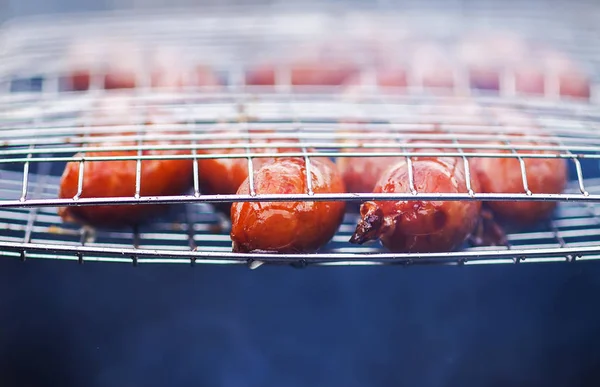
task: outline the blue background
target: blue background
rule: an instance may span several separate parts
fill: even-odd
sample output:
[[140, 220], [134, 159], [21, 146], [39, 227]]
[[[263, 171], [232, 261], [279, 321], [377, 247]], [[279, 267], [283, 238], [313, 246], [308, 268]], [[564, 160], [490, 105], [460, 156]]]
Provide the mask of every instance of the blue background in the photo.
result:
[[[16, 261], [5, 259], [0, 260], [0, 378], [2, 386], [84, 386], [88, 387], [129, 386], [345, 386], [477, 386], [490, 387], [523, 386], [600, 386], [600, 317], [597, 298], [600, 293], [600, 262], [470, 267], [311, 268], [300, 270], [288, 268], [262, 268], [253, 272], [241, 267], [140, 266], [46, 261]], [[65, 10], [102, 9], [111, 6], [109, 1], [94, 2], [33, 0], [0, 0], [0, 20], [9, 16]]]
[[240, 267], [139, 266], [29, 261], [0, 261], [0, 372], [4, 386], [319, 386], [391, 386], [408, 385], [431, 386], [598, 386], [600, 382], [600, 320], [597, 297], [600, 291], [599, 266], [595, 263], [520, 265], [474, 267], [307, 268], [263, 268], [253, 271]]

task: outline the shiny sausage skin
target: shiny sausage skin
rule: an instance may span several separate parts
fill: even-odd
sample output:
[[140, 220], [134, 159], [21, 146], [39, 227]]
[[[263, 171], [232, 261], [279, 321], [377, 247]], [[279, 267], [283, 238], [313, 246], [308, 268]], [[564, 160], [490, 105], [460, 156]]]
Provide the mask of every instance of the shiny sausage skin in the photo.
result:
[[[345, 205], [344, 201], [326, 202], [297, 201], [299, 202], [234, 202], [231, 209], [233, 252], [244, 252], [310, 253], [316, 251], [327, 243], [333, 236], [343, 220]], [[300, 194], [307, 193], [305, 164], [303, 158], [283, 158], [269, 162], [256, 171], [254, 178], [256, 194]], [[313, 158], [311, 162], [312, 188], [315, 193], [342, 193], [346, 190], [334, 163], [325, 158]], [[248, 178], [239, 188], [238, 194], [250, 194]]]
[[[386, 248], [393, 252], [410, 252], [419, 253], [451, 251], [461, 246], [472, 233], [478, 222], [481, 205], [479, 201], [428, 201], [412, 200], [410, 201], [369, 201], [362, 204], [360, 213], [361, 218], [351, 239], [351, 243], [362, 244], [368, 241], [379, 239]], [[415, 188], [419, 193], [467, 193], [466, 178], [462, 160], [454, 158], [440, 158], [428, 157], [413, 160], [413, 172]], [[390, 167], [378, 182], [373, 192], [378, 193], [410, 193], [408, 173], [408, 166], [405, 160]], [[472, 187], [476, 192], [479, 187], [477, 179], [471, 178]]]
[[[474, 158], [470, 164], [473, 173], [477, 175], [481, 185], [481, 192], [488, 193], [525, 193], [520, 164], [518, 158]], [[523, 158], [526, 172], [529, 190], [533, 193], [544, 194], [560, 194], [565, 188], [568, 177], [568, 172], [566, 160], [558, 158]], [[494, 213], [496, 217], [522, 226], [531, 225], [550, 216], [557, 205], [557, 201], [491, 201], [485, 203]], [[518, 153], [548, 154], [550, 157], [555, 152], [539, 150], [523, 150]], [[518, 141], [511, 141], [515, 145], [542, 145], [532, 141]], [[508, 150], [494, 150], [495, 153], [508, 153]]]
[[[122, 161], [95, 161], [85, 162], [81, 198], [134, 197], [135, 193], [136, 171], [136, 160], [124, 160]], [[193, 164], [190, 159], [179, 159], [177, 160], [143, 160], [141, 168], [141, 181], [140, 196], [182, 195], [192, 184]], [[104, 205], [102, 206], [70, 206], [59, 209], [59, 215], [66, 221], [74, 221], [95, 226], [121, 227], [136, 224], [150, 216], [155, 214], [166, 206], [148, 205]], [[73, 198], [77, 193], [79, 174], [79, 162], [73, 161], [68, 163], [62, 176], [59, 194], [59, 198]], [[86, 157], [123, 156], [136, 156], [138, 151], [115, 151], [111, 152], [87, 152]], [[176, 151], [144, 151], [143, 155], [190, 154], [189, 150]]]

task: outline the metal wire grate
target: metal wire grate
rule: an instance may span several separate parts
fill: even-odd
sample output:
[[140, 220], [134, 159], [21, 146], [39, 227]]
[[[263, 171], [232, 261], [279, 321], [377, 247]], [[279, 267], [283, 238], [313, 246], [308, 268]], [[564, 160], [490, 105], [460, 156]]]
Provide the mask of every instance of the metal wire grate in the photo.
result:
[[[591, 102], [564, 99], [550, 92], [538, 98], [521, 98], [501, 90], [496, 95], [458, 88], [460, 97], [430, 95], [418, 84], [409, 85], [404, 95], [369, 84], [370, 64], [363, 64], [363, 88], [358, 95], [340, 87], [290, 89], [290, 84], [280, 83], [273, 90], [245, 88], [238, 59], [254, 49], [233, 49], [274, 34], [274, 24], [288, 32], [271, 38], [269, 51], [307, 35], [273, 16], [261, 26], [256, 16], [220, 31], [214, 18], [209, 32], [194, 27], [177, 29], [187, 18], [162, 20], [163, 27], [178, 32], [164, 40], [181, 43], [186, 35], [199, 37], [192, 47], [216, 47], [237, 55], [220, 57], [212, 64], [224, 74], [225, 88], [208, 91], [196, 86], [177, 90], [150, 90], [142, 74], [137, 89], [112, 93], [93, 86], [88, 92], [64, 92], [60, 80], [69, 71], [62, 59], [71, 29], [82, 26], [49, 27], [44, 45], [31, 39], [31, 29], [14, 25], [5, 31], [2, 58], [10, 59], [0, 64], [0, 79], [4, 79], [7, 93], [0, 93], [0, 230], [0, 254], [13, 257], [144, 263], [198, 263], [247, 264], [254, 268], [263, 263], [303, 265], [392, 264], [465, 264], [566, 261], [600, 258], [600, 220], [593, 204], [600, 201], [598, 161], [600, 154], [600, 110]], [[364, 200], [415, 200], [560, 200], [555, 218], [537, 229], [509, 235], [507, 247], [466, 247], [458, 252], [420, 254], [391, 254], [374, 245], [354, 246], [348, 243], [358, 216], [349, 212], [334, 239], [319, 254], [232, 254], [228, 221], [209, 204], [237, 201]], [[463, 193], [319, 194], [309, 191], [292, 195], [204, 195], [199, 189], [198, 173], [194, 173], [194, 189], [185, 195], [140, 197], [142, 160], [193, 158], [195, 172], [202, 158], [239, 158], [247, 160], [252, 182], [252, 165], [258, 158], [278, 156], [277, 148], [300, 148], [287, 156], [303, 157], [309, 163], [312, 157], [396, 157], [439, 156], [441, 152], [422, 148], [445, 148], [444, 155], [462, 158], [468, 172], [473, 157], [515, 158], [519, 161], [524, 184], [523, 193], [508, 194], [467, 191]], [[116, 159], [137, 161], [136, 195], [129, 197], [57, 199], [59, 178], [67, 162], [77, 162], [83, 166], [95, 161]], [[56, 213], [57, 207], [108, 204], [152, 205], [162, 203], [174, 204], [170, 214], [132, 230], [89, 229], [63, 223]], [[560, 195], [528, 191], [526, 163], [527, 158], [561, 158], [568, 161], [571, 179], [569, 189]], [[125, 20], [114, 23], [147, 39], [158, 39], [158, 30]], [[15, 80], [37, 74], [41, 78], [39, 90], [14, 93]], [[327, 33], [334, 18], [312, 16], [295, 22], [322, 26], [310, 38]], [[146, 150], [189, 150], [189, 155], [143, 155]], [[166, 120], [149, 126], [144, 125], [151, 111], [165, 112]], [[135, 155], [114, 157], [103, 152], [133, 150]], [[114, 113], [115, 105], [127, 114], [102, 116], [102, 108]], [[241, 39], [240, 34], [260, 25], [252, 36]], [[595, 57], [581, 52], [593, 69]], [[522, 133], [517, 144], [510, 141], [513, 133]], [[562, 30], [555, 26], [555, 42], [560, 40]], [[346, 15], [345, 22], [364, 19]], [[266, 129], [276, 129], [275, 133], [260, 133]], [[169, 143], [175, 135], [180, 144]], [[363, 20], [378, 20], [371, 14]], [[91, 150], [100, 156], [85, 156]], [[578, 38], [587, 32], [571, 33]], [[365, 140], [367, 131], [373, 140]]]
[[[227, 234], [227, 223], [206, 204], [188, 204], [184, 211], [174, 211], [171, 216], [135, 230], [100, 230], [93, 231], [63, 224], [53, 208], [4, 208], [0, 210], [0, 226], [4, 231], [0, 237], [0, 255], [25, 259], [30, 258], [139, 263], [178, 263], [253, 264], [255, 260], [283, 264], [353, 265], [400, 264], [476, 264], [530, 262], [544, 262], [600, 259], [600, 214], [592, 204], [585, 202], [565, 202], [560, 204], [557, 214], [547, 229], [507, 235], [510, 245], [503, 248], [493, 247], [468, 248], [460, 252], [428, 254], [394, 254], [384, 253], [377, 247], [356, 247], [348, 245], [347, 241], [356, 224], [356, 215], [348, 214], [338, 233], [321, 253], [289, 256], [272, 254], [262, 255], [231, 253], [231, 242]], [[41, 199], [51, 200], [57, 195], [58, 178], [37, 175], [28, 182]], [[3, 195], [20, 195], [22, 173], [1, 171], [1, 191]], [[594, 194], [600, 194], [600, 179], [589, 179], [587, 189]], [[579, 187], [571, 186], [568, 192], [576, 192]]]

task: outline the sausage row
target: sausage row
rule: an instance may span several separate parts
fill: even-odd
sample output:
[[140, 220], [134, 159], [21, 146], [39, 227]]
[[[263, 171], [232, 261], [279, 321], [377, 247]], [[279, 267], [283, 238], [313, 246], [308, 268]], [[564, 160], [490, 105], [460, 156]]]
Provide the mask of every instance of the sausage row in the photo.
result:
[[[500, 33], [486, 36], [468, 36], [454, 45], [443, 45], [434, 41], [384, 38], [359, 41], [334, 41], [296, 46], [289, 52], [280, 52], [266, 60], [260, 59], [244, 68], [241, 78], [236, 75], [236, 81], [249, 86], [271, 86], [288, 84], [292, 86], [341, 86], [359, 91], [362, 85], [373, 85], [401, 90], [414, 84], [433, 90], [445, 90], [465, 87], [490, 91], [511, 90], [518, 95], [555, 95], [585, 99], [590, 99], [591, 85], [589, 74], [565, 53], [539, 45], [534, 45], [509, 33]], [[141, 85], [159, 88], [201, 87], [216, 90], [231, 79], [218, 71], [231, 69], [218, 66], [211, 68], [205, 63], [197, 64], [198, 59], [190, 58], [185, 48], [157, 47], [146, 53], [131, 43], [83, 42], [71, 48], [68, 54], [71, 73], [67, 75], [68, 89], [77, 91], [88, 90], [94, 82], [94, 74], [99, 75], [97, 86], [107, 89], [131, 89]], [[363, 58], [369, 58], [369, 66], [364, 66]], [[218, 53], [205, 53], [218, 57]]]
[[[253, 187], [255, 194], [287, 194], [364, 192], [387, 193], [466, 193], [470, 191], [489, 193], [561, 193], [567, 181], [567, 169], [564, 159], [557, 157], [554, 151], [534, 150], [549, 157], [539, 158], [521, 158], [480, 157], [470, 158], [468, 170], [462, 158], [441, 156], [398, 157], [338, 157], [336, 163], [327, 158], [310, 157], [308, 165], [303, 157], [285, 156], [290, 152], [299, 152], [302, 148], [253, 148], [254, 153], [277, 152], [278, 158], [257, 157], [253, 159], [253, 186], [250, 188], [248, 159], [244, 158], [198, 158], [200, 188], [203, 194], [250, 194]], [[467, 200], [461, 201], [368, 201], [360, 205], [360, 220], [350, 242], [360, 244], [377, 239], [392, 252], [427, 252], [456, 250], [471, 236], [480, 224], [482, 206], [503, 220], [524, 226], [533, 224], [550, 216], [557, 202], [546, 201], [486, 202]], [[331, 239], [340, 225], [347, 207], [344, 201], [288, 201], [284, 202], [235, 202], [226, 208], [231, 214], [233, 250], [237, 252], [277, 252], [284, 253], [315, 252]], [[143, 144], [155, 146], [178, 144], [183, 145], [180, 150], [143, 150], [142, 156], [174, 156], [180, 158], [155, 160], [86, 161], [83, 172], [79, 161], [68, 162], [62, 177], [59, 196], [63, 198], [92, 198], [178, 195], [187, 191], [194, 182], [194, 167], [190, 150], [182, 140], [148, 141]], [[126, 226], [144, 221], [159, 211], [162, 206], [144, 205], [105, 205], [101, 206], [68, 206], [59, 210], [63, 219], [98, 226]], [[552, 143], [551, 138], [533, 126], [528, 132], [505, 133], [502, 144], [497, 140], [491, 144], [535, 145]], [[244, 153], [244, 148], [226, 148], [228, 143], [243, 144], [244, 133], [233, 133], [232, 139], [219, 150], [217, 140], [205, 142], [216, 146], [209, 149], [198, 149], [199, 154]], [[403, 146], [416, 151], [457, 151], [437, 141], [434, 149], [423, 140], [409, 140]], [[98, 151], [86, 152], [85, 157], [137, 156], [137, 151]], [[473, 142], [474, 146], [464, 150], [466, 154], [481, 151], [476, 148], [479, 142]], [[254, 141], [268, 143], [270, 131], [257, 131], [268, 139]], [[135, 141], [127, 141], [129, 133], [119, 145], [135, 145]], [[154, 134], [151, 121], [143, 130]], [[508, 112], [492, 112], [500, 120]], [[523, 179], [521, 162], [526, 170], [526, 188]], [[107, 144], [97, 140], [96, 146], [101, 147]], [[138, 167], [140, 176], [136, 186]], [[512, 152], [506, 149], [495, 152]]]

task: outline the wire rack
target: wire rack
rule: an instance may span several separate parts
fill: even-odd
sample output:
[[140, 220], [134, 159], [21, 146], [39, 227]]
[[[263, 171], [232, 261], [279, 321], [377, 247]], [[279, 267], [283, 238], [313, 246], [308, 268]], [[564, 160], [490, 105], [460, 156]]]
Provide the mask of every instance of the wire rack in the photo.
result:
[[[0, 254], [13, 257], [140, 263], [184, 263], [245, 264], [255, 269], [264, 263], [293, 265], [468, 264], [591, 260], [600, 258], [600, 219], [595, 203], [600, 201], [600, 136], [600, 113], [596, 101], [597, 55], [572, 44], [573, 40], [589, 39], [593, 32], [585, 28], [573, 29], [550, 17], [498, 17], [531, 38], [542, 24], [550, 34], [544, 38], [585, 63], [592, 88], [590, 100], [582, 101], [561, 97], [551, 86], [539, 97], [516, 96], [505, 83], [495, 94], [456, 86], [454, 95], [429, 93], [418, 83], [408, 85], [406, 93], [400, 94], [369, 85], [371, 66], [359, 52], [364, 83], [359, 95], [346, 93], [340, 86], [291, 89], [289, 83], [279, 82], [273, 88], [247, 87], [243, 80], [244, 65], [269, 52], [324, 35], [351, 33], [367, 35], [372, 25], [388, 20], [410, 20], [414, 24], [443, 20], [437, 15], [410, 12], [406, 9], [393, 17], [375, 12], [315, 13], [293, 14], [214, 14], [203, 18], [178, 13], [168, 17], [96, 16], [86, 23], [73, 20], [55, 26], [50, 18], [7, 24], [2, 37], [0, 75], [4, 92], [0, 94], [0, 227]], [[473, 157], [517, 158], [524, 183], [523, 194], [467, 193], [341, 194], [250, 195], [208, 195], [201, 193], [198, 173], [194, 173], [194, 188], [185, 195], [171, 196], [57, 199], [60, 176], [67, 162], [89, 163], [95, 160], [116, 160], [114, 156], [85, 156], [85, 152], [138, 151], [132, 156], [117, 157], [137, 162], [136, 192], [140, 193], [140, 165], [144, 159], [193, 158], [195, 172], [202, 158], [241, 158], [248, 161], [251, 182], [254, 162], [259, 158], [277, 156], [278, 147], [300, 148], [293, 156], [304, 158], [308, 166], [312, 157], [394, 157], [439, 156], [440, 152], [421, 148], [444, 147], [446, 156], [461, 157], [468, 172]], [[348, 243], [359, 216], [349, 210], [335, 238], [317, 254], [245, 254], [232, 252], [228, 219], [211, 206], [219, 202], [258, 201], [342, 200], [356, 203], [366, 200], [415, 200], [550, 200], [560, 202], [554, 218], [525, 232], [509, 233], [506, 246], [482, 247], [467, 246], [456, 252], [415, 254], [387, 253], [377, 245], [355, 246]], [[70, 69], [63, 59], [75, 29], [88, 37], [109, 29], [116, 36], [126, 31], [138, 41], [159, 41], [165, 44], [189, 44], [202, 54], [213, 53], [209, 64], [220, 71], [225, 87], [214, 90], [191, 86], [175, 90], [152, 90], [141, 70], [136, 88], [126, 91], [103, 91], [96, 80], [86, 92], [65, 91], [61, 82]], [[162, 203], [172, 204], [169, 214], [129, 230], [94, 229], [61, 222], [57, 207], [108, 204], [154, 205]], [[563, 194], [532, 193], [527, 187], [527, 158], [563, 158], [569, 165], [571, 183]], [[156, 132], [148, 133], [143, 125], [151, 109], [168, 113], [169, 121], [152, 125]], [[126, 115], [104, 121], [90, 118], [116, 105], [126, 107]], [[144, 150], [176, 150], [189, 149], [190, 155], [143, 155]], [[448, 21], [442, 26], [446, 38], [465, 33]], [[491, 24], [495, 13], [488, 10], [472, 23]], [[520, 138], [526, 145], [513, 144], [507, 135], [514, 132], [527, 133]], [[175, 134], [186, 144], [164, 143]], [[275, 133], [264, 134], [254, 130], [276, 129]], [[368, 131], [372, 140], [364, 140]], [[93, 73], [92, 80], [103, 74]], [[163, 141], [159, 147], [152, 142]]]

